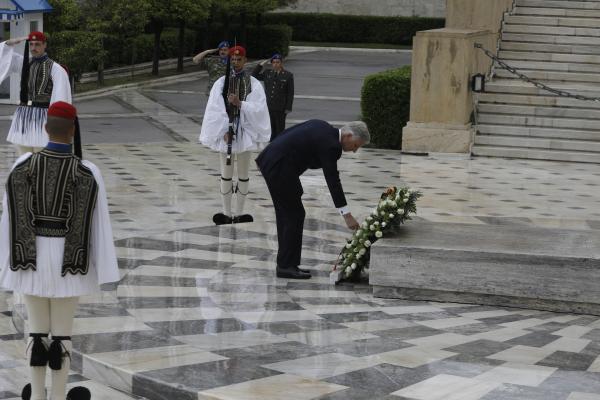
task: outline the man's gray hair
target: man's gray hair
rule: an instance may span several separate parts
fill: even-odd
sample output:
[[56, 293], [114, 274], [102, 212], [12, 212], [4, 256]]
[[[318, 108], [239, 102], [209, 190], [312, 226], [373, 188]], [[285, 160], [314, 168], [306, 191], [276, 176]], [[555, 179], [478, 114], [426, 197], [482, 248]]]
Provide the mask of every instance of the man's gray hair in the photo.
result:
[[341, 130], [344, 133], [351, 133], [354, 138], [358, 138], [362, 140], [366, 144], [370, 143], [370, 134], [367, 126], [364, 122], [360, 121], [354, 121], [350, 122], [342, 127]]

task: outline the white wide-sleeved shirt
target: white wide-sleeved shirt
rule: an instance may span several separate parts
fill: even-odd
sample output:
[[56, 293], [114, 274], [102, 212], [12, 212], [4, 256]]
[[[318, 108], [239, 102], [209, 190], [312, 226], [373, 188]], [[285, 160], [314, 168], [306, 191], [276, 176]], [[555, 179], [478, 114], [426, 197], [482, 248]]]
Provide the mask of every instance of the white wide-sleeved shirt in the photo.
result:
[[[98, 185], [97, 199], [92, 222], [91, 230], [88, 273], [84, 275], [67, 273], [64, 277], [61, 275], [65, 242], [65, 238], [45, 237], [36, 236], [36, 247], [37, 255], [36, 266], [37, 270], [22, 270], [14, 271], [10, 269], [10, 254], [11, 250], [9, 216], [6, 192], [4, 195], [2, 216], [0, 220], [0, 287], [8, 289], [18, 293], [49, 298], [72, 297], [93, 294], [100, 290], [99, 284], [119, 281], [120, 278], [113, 238], [104, 183], [99, 169], [92, 163], [88, 161], [83, 161], [83, 165], [90, 169]], [[22, 163], [30, 157], [32, 153], [27, 153], [18, 158], [13, 167]]]
[[[270, 119], [263, 87], [257, 79], [251, 76], [251, 91], [242, 103], [240, 110], [240, 121], [236, 137], [232, 145], [232, 153], [238, 153], [261, 150], [269, 143], [271, 132]], [[224, 139], [224, 135], [228, 132], [229, 119], [226, 110], [222, 94], [225, 77], [221, 77], [216, 81], [211, 90], [205, 112], [199, 139], [200, 143], [216, 151], [223, 153], [227, 153], [227, 143]]]
[[[26, 107], [35, 110], [34, 114], [24, 112], [25, 106], [19, 106], [13, 116], [11, 127], [8, 134], [7, 141], [21, 146], [40, 147], [45, 147], [48, 142], [48, 136], [44, 128], [47, 118], [47, 109], [35, 107]], [[23, 60], [23, 56], [16, 51], [19, 46], [9, 46], [4, 42], [0, 44], [0, 82], [4, 81], [10, 74], [15, 73], [21, 75]], [[53, 62], [51, 73], [53, 86], [50, 104], [59, 101], [63, 101], [72, 104], [71, 88], [67, 72], [57, 62]], [[38, 118], [34, 122], [32, 118]]]

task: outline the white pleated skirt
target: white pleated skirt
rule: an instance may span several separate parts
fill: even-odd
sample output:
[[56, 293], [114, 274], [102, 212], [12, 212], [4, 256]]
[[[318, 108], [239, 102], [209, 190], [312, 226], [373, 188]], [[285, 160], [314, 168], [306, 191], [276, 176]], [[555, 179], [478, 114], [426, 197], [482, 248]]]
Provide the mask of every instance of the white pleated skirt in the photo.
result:
[[[67, 273], [64, 277], [61, 275], [65, 238], [36, 237], [37, 255], [37, 270], [23, 270], [13, 271], [7, 266], [0, 271], [0, 287], [11, 290], [17, 293], [49, 298], [73, 297], [87, 295], [99, 292], [98, 276], [94, 265], [90, 265], [87, 275]], [[0, 265], [5, 266], [10, 265], [9, 259], [10, 255], [0, 255], [0, 257], [6, 257]]]
[[7, 139], [7, 141], [17, 145], [32, 147], [45, 147], [49, 141], [48, 136], [45, 130], [45, 125], [47, 121], [47, 108], [19, 106], [16, 110], [13, 116], [11, 125]]

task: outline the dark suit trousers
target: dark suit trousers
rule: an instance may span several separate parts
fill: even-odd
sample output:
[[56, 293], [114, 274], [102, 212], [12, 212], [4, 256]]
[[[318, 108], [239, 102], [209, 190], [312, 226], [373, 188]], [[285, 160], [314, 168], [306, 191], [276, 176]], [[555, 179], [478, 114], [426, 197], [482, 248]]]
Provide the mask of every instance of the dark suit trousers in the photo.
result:
[[291, 174], [280, 173], [283, 171], [276, 171], [277, 176], [271, 176], [263, 174], [273, 201], [276, 217], [278, 244], [277, 264], [279, 268], [290, 269], [300, 265], [302, 244], [303, 228], [305, 216], [305, 211], [301, 200], [302, 192], [302, 188], [299, 177]]
[[278, 111], [269, 109], [270, 120], [271, 126], [271, 137], [270, 141], [272, 141], [285, 129], [286, 119], [286, 113], [283, 111]]

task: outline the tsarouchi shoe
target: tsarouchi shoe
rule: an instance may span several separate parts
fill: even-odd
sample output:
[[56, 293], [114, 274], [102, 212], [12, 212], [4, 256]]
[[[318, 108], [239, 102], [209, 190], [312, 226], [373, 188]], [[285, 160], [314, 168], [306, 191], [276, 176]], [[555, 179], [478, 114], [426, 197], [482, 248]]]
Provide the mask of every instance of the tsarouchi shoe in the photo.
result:
[[254, 221], [252, 216], [249, 214], [241, 214], [243, 215], [235, 216], [233, 218], [233, 223], [249, 223]]
[[230, 224], [234, 221], [233, 220], [230, 216], [228, 216], [222, 213], [218, 213], [213, 216], [213, 222], [217, 225]]
[[89, 400], [91, 399], [91, 395], [90, 391], [86, 388], [81, 386], [71, 388], [67, 394], [66, 400]]
[[26, 384], [22, 390], [21, 396], [22, 400], [30, 400], [32, 392], [31, 385], [29, 382], [28, 384]]

